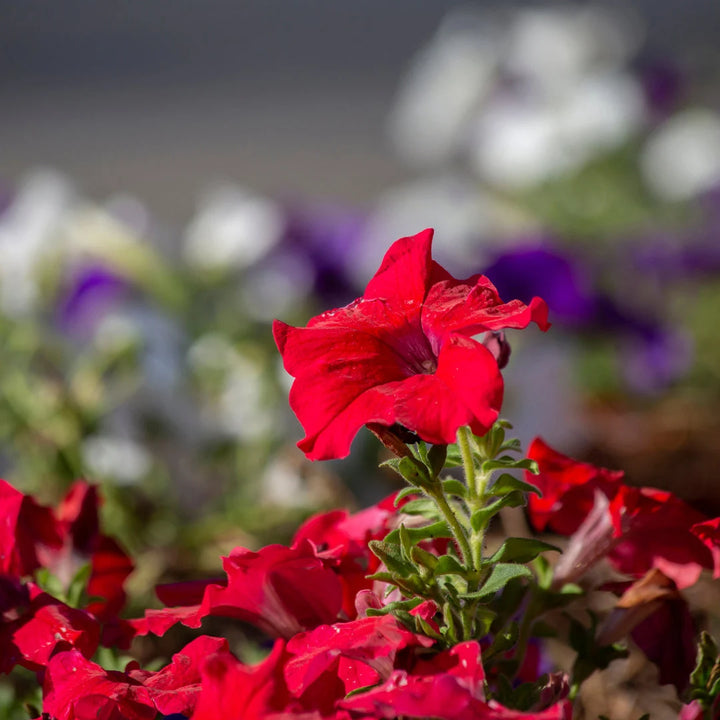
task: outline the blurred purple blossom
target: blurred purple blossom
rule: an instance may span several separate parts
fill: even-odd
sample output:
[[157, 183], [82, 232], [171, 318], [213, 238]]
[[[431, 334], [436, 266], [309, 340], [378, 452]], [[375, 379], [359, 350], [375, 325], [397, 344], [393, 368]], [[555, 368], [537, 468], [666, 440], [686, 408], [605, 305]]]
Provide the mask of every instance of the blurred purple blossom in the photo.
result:
[[73, 336], [84, 338], [90, 336], [103, 317], [129, 295], [129, 285], [126, 280], [105, 266], [98, 264], [93, 264], [74, 269], [59, 299], [57, 313], [58, 323], [62, 330]]
[[595, 332], [616, 337], [619, 343], [621, 372], [629, 386], [639, 392], [647, 393], [659, 390], [678, 378], [688, 369], [692, 358], [692, 347], [689, 339], [682, 331], [667, 327], [656, 317], [645, 317], [634, 308], [623, 306], [608, 294], [596, 290], [592, 272], [582, 261], [555, 247], [546, 239], [515, 248], [498, 256], [486, 270], [487, 275], [497, 287], [501, 297], [516, 297], [528, 303], [534, 295], [542, 296], [548, 304], [553, 322], [575, 332]]
[[645, 97], [647, 106], [655, 120], [660, 120], [666, 118], [677, 109], [683, 94], [684, 86], [683, 77], [678, 67], [669, 61], [661, 59], [650, 59], [639, 62], [638, 71]]
[[366, 220], [359, 212], [345, 210], [334, 205], [315, 204], [303, 206], [288, 204], [286, 208], [286, 227], [283, 240], [278, 249], [299, 255], [308, 261], [314, 271], [313, 290], [323, 304], [345, 304], [355, 298], [358, 291], [350, 268], [354, 254], [353, 249], [362, 234]]

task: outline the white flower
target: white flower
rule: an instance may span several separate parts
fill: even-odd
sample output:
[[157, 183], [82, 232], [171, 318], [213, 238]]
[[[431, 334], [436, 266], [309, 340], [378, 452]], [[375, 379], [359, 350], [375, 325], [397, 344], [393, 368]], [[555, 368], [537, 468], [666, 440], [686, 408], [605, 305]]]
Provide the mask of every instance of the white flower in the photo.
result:
[[281, 239], [284, 228], [284, 219], [279, 207], [270, 200], [233, 186], [223, 186], [210, 193], [187, 229], [184, 250], [185, 260], [192, 266], [202, 269], [221, 269], [231, 267], [242, 269], [255, 263], [267, 254]]
[[48, 170], [34, 172], [22, 183], [12, 204], [0, 217], [0, 310], [13, 317], [20, 317], [33, 311], [38, 299], [37, 273], [39, 264], [47, 253], [56, 250], [59, 240], [57, 233], [62, 219], [70, 209], [74, 201], [73, 189], [63, 176]]
[[642, 151], [641, 166], [645, 180], [656, 194], [666, 200], [684, 200], [710, 189], [720, 182], [720, 116], [712, 111], [703, 109], [691, 109], [676, 115], [667, 121], [650, 137]]
[[90, 476], [114, 479], [118, 484], [129, 485], [136, 484], [147, 474], [150, 469], [152, 461], [149, 452], [140, 444], [132, 440], [118, 436], [106, 435], [97, 435], [89, 437], [83, 441], [81, 450], [84, 463]]

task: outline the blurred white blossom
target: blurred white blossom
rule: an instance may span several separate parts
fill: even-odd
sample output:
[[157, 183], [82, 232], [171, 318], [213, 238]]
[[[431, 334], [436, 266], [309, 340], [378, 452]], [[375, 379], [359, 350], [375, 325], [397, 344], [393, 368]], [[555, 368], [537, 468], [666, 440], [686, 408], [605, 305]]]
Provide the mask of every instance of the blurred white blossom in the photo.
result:
[[48, 170], [41, 170], [30, 174], [20, 186], [12, 203], [0, 217], [0, 310], [12, 317], [20, 317], [32, 312], [35, 308], [38, 300], [38, 267], [45, 254], [55, 250], [59, 241], [58, 230], [64, 217], [75, 201], [74, 189], [61, 174]]
[[81, 450], [84, 463], [91, 477], [108, 478], [119, 484], [128, 485], [136, 484], [147, 474], [151, 467], [152, 460], [149, 452], [139, 443], [124, 437], [109, 435], [97, 435], [86, 438], [82, 443]]
[[284, 227], [284, 218], [280, 208], [271, 200], [234, 186], [223, 186], [208, 194], [186, 231], [184, 253], [187, 264], [202, 269], [220, 269], [232, 267], [242, 269], [255, 263], [267, 254], [281, 239]]
[[666, 200], [686, 200], [720, 183], [720, 114], [704, 109], [690, 109], [676, 115], [669, 119], [650, 137], [642, 151], [641, 166], [646, 182], [658, 196]]

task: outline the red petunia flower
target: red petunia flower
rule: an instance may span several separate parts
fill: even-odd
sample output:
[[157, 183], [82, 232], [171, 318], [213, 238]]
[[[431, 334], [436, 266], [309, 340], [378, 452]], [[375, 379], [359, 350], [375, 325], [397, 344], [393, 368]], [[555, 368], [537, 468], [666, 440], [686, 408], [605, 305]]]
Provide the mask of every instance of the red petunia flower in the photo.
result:
[[219, 653], [209, 656], [202, 669], [202, 689], [194, 712], [191, 716], [192, 720], [209, 720], [243, 718], [243, 720], [265, 720], [277, 712], [279, 718], [292, 716], [283, 712], [287, 706], [289, 698], [282, 676], [282, 666], [284, 655], [284, 641], [276, 641], [272, 653], [261, 663], [254, 666], [246, 666], [229, 653]]
[[16, 608], [17, 618], [3, 622], [0, 615], [0, 672], [9, 672], [16, 663], [34, 671], [41, 670], [56, 653], [74, 648], [79, 651], [86, 657], [90, 657], [98, 647], [100, 636], [100, 626], [96, 619], [88, 612], [70, 607], [41, 590], [32, 584], [28, 589], [30, 602], [22, 611]]
[[529, 447], [528, 456], [538, 462], [539, 474], [535, 476], [528, 474], [527, 479], [543, 492], [543, 498], [531, 497], [529, 507], [531, 521], [538, 530], [548, 527], [561, 534], [573, 535], [568, 549], [556, 566], [556, 580], [571, 581], [605, 554], [619, 571], [638, 578], [652, 568], [659, 569], [681, 589], [691, 586], [697, 581], [703, 568], [712, 569], [718, 577], [720, 554], [715, 544], [718, 539], [713, 533], [714, 523], [670, 492], [644, 487], [630, 487], [622, 483], [623, 474], [576, 461], [554, 450], [537, 438]]
[[434, 642], [429, 638], [410, 632], [394, 616], [367, 617], [344, 623], [320, 626], [309, 632], [298, 634], [288, 642], [287, 651], [291, 658], [285, 663], [284, 674], [290, 694], [301, 699], [308, 708], [330, 711], [335, 701], [344, 698], [348, 693], [388, 678], [393, 671], [395, 658], [399, 651], [407, 647], [430, 647]]
[[290, 394], [290, 404], [305, 429], [306, 437], [297, 444], [311, 460], [345, 457], [359, 428], [368, 423], [405, 426], [430, 443], [453, 443], [459, 426], [469, 425], [475, 434], [484, 434], [497, 418], [503, 396], [503, 383], [494, 354], [471, 336], [505, 328], [523, 328], [533, 321], [543, 330], [547, 329], [547, 305], [537, 297], [528, 306], [517, 300], [503, 304], [490, 280], [479, 274], [462, 281], [454, 278], [431, 258], [432, 229], [394, 242], [362, 297], [349, 305], [314, 317], [305, 328], [295, 328], [275, 320], [273, 332], [287, 371], [295, 378]]
[[178, 621], [192, 628], [200, 627], [203, 617], [211, 616], [236, 618], [254, 624], [272, 636], [288, 638], [299, 632], [336, 621], [341, 611], [343, 591], [341, 580], [332, 567], [333, 563], [319, 556], [311, 542], [303, 540], [291, 548], [279, 545], [271, 545], [254, 552], [238, 547], [223, 562], [227, 577], [227, 583], [192, 583], [190, 593], [186, 583], [179, 584], [179, 592], [174, 592], [172, 585], [162, 587], [162, 599], [172, 604], [193, 603], [188, 605], [146, 611], [145, 617], [129, 621], [138, 636], [150, 633], [162, 635]]

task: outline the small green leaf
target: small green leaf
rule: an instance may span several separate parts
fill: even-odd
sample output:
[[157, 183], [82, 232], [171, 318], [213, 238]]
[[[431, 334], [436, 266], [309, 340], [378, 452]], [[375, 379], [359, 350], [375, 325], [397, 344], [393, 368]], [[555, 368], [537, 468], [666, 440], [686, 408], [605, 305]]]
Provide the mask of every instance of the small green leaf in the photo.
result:
[[417, 546], [413, 546], [410, 552], [411, 560], [417, 564], [427, 568], [434, 572], [439, 562], [438, 557]]
[[526, 577], [531, 578], [532, 574], [526, 566], [513, 563], [499, 563], [494, 565], [489, 576], [481, 588], [477, 592], [463, 594], [462, 597], [469, 599], [477, 599], [481, 600], [493, 596], [511, 580], [521, 577]]
[[449, 478], [442, 481], [443, 493], [447, 496], [454, 495], [466, 499], [468, 494], [467, 486], [459, 480], [453, 478]]
[[413, 487], [406, 487], [399, 491], [394, 499], [393, 503], [396, 508], [401, 500], [409, 496], [417, 496], [418, 492], [417, 488]]
[[399, 545], [387, 539], [383, 541], [374, 540], [369, 542], [369, 546], [371, 550], [383, 563], [391, 572], [398, 573], [404, 576], [411, 573], [415, 570], [412, 565], [404, 556]]
[[380, 467], [389, 467], [404, 478], [410, 484], [416, 486], [426, 486], [430, 484], [430, 478], [426, 466], [417, 458], [405, 456], [401, 458], [392, 458], [382, 463]]
[[401, 507], [401, 512], [410, 515], [420, 515], [428, 518], [429, 519], [437, 519], [438, 514], [437, 507], [431, 499], [423, 497], [410, 501]]
[[411, 553], [413, 548], [413, 544], [408, 534], [407, 529], [404, 524], [401, 523], [398, 529], [399, 533], [400, 544], [403, 552], [403, 556], [408, 560], [411, 560]]
[[534, 485], [526, 482], [508, 473], [504, 473], [497, 477], [490, 487], [489, 492], [496, 496], [503, 495], [509, 492], [515, 491], [519, 491], [527, 493], [534, 493], [542, 497], [541, 491]]
[[[444, 520], [417, 528], [406, 528], [409, 537], [413, 543], [424, 540], [439, 538], [453, 538], [452, 532]], [[398, 528], [386, 535], [385, 542], [398, 544], [400, 540]]]
[[458, 559], [450, 555], [445, 555], [439, 558], [438, 563], [434, 570], [434, 574], [437, 576], [451, 574], [459, 575], [464, 577], [466, 570]]
[[473, 530], [479, 531], [486, 527], [490, 521], [502, 508], [507, 506], [512, 507], [521, 506], [525, 504], [525, 498], [523, 494], [519, 492], [512, 492], [485, 506], [478, 509], [473, 512], [471, 516], [471, 526]]
[[428, 464], [435, 477], [437, 477], [444, 467], [447, 455], [447, 445], [438, 444], [440, 445], [433, 445], [428, 452], [427, 456]]
[[510, 537], [505, 540], [501, 546], [493, 555], [490, 559], [492, 563], [508, 562], [521, 563], [526, 563], [532, 561], [542, 552], [551, 551], [561, 552], [560, 548], [540, 540], [533, 538]]
[[538, 467], [536, 461], [526, 458], [517, 459], [506, 455], [496, 459], [483, 461], [481, 468], [482, 472], [486, 474], [494, 470], [501, 469], [520, 469], [527, 470], [534, 474], [538, 474]]

